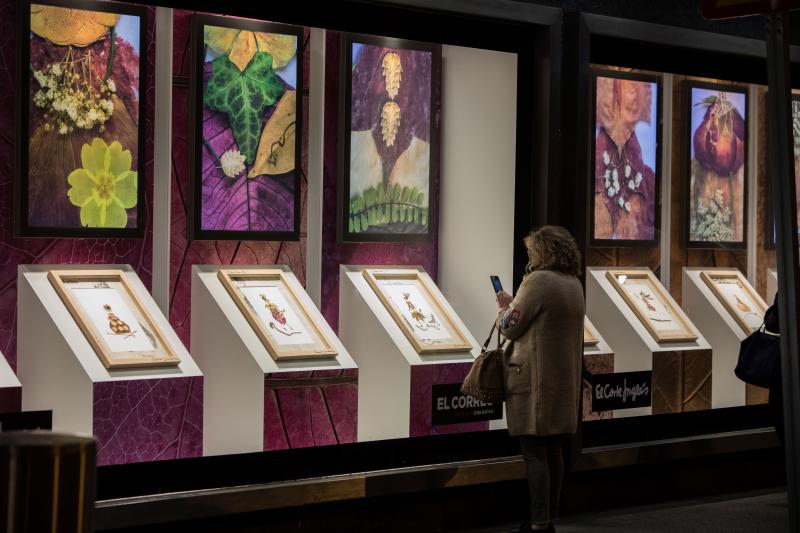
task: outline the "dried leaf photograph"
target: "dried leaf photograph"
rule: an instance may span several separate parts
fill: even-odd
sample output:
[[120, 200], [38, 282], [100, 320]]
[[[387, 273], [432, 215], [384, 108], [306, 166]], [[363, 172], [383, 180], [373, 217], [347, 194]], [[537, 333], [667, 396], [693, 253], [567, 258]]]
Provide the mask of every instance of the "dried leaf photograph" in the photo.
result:
[[396, 242], [429, 239], [432, 162], [438, 148], [433, 143], [434, 119], [432, 106], [440, 52], [431, 45], [386, 39], [351, 36], [345, 40], [347, 63], [346, 119], [348, 123], [343, 184], [343, 240]]
[[594, 102], [595, 116], [594, 137], [593, 240], [595, 245], [620, 246], [640, 244], [656, 245], [658, 228], [658, 182], [657, 175], [659, 151], [659, 85], [657, 77], [610, 70], [594, 71]]
[[194, 23], [196, 49], [194, 66], [195, 100], [194, 151], [192, 229], [194, 238], [223, 239], [265, 238], [275, 240], [296, 238], [299, 227], [301, 112], [297, 93], [302, 74], [302, 29], [262, 22], [224, 17], [196, 16]]

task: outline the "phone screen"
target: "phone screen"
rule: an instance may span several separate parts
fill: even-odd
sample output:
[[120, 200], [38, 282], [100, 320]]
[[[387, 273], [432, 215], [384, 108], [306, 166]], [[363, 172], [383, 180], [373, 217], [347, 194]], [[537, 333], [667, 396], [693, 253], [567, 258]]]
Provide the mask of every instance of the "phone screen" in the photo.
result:
[[501, 282], [498, 276], [494, 275], [490, 276], [490, 277], [495, 293], [499, 293], [503, 290]]

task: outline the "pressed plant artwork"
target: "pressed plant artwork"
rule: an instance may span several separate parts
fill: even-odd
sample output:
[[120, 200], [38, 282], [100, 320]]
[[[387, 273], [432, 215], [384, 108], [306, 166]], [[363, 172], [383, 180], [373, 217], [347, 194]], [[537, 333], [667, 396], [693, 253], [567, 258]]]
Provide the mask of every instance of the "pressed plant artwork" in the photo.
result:
[[700, 84], [691, 84], [688, 91], [689, 103], [691, 107], [689, 145], [690, 143], [688, 245], [700, 246], [716, 243], [732, 247], [744, 246], [746, 226], [746, 92], [735, 87]]
[[81, 2], [79, 10], [65, 2], [58, 5], [30, 3], [28, 16], [29, 32], [26, 36], [22, 59], [29, 64], [22, 81], [21, 164], [19, 170], [17, 232], [24, 235], [99, 236], [104, 235], [133, 236], [141, 233], [143, 193], [141, 176], [143, 140], [142, 120], [143, 112], [142, 92], [143, 65], [140, 51], [144, 24], [144, 11], [139, 8], [114, 4]]
[[311, 307], [304, 303], [300, 293], [294, 289], [289, 274], [279, 269], [233, 269], [221, 269], [218, 273], [219, 279], [272, 357], [276, 360], [298, 358], [328, 358], [337, 356], [337, 352], [324, 330], [319, 324]]
[[594, 85], [595, 125], [594, 129], [593, 238], [596, 244], [606, 244], [616, 246], [630, 244], [655, 244], [657, 238], [658, 200], [657, 168], [659, 155], [658, 136], [658, 96], [659, 86], [657, 77], [609, 70], [594, 72]]
[[429, 236], [432, 162], [436, 152], [433, 136], [434, 110], [434, 84], [438, 70], [438, 51], [430, 45], [370, 37], [350, 36], [345, 42], [346, 70], [346, 147], [342, 194], [342, 234], [345, 240], [369, 241], [426, 240]]
[[193, 234], [195, 238], [296, 238], [299, 222], [299, 162], [301, 115], [297, 93], [302, 73], [302, 29], [248, 20], [218, 17], [198, 16], [195, 20], [195, 104], [193, 202]]

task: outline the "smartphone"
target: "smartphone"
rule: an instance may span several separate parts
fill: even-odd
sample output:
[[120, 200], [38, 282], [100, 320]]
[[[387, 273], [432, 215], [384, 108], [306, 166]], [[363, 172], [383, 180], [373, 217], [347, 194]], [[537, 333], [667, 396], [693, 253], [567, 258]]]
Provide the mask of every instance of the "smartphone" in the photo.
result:
[[501, 282], [498, 276], [496, 275], [491, 275], [490, 277], [495, 293], [499, 293], [503, 290]]

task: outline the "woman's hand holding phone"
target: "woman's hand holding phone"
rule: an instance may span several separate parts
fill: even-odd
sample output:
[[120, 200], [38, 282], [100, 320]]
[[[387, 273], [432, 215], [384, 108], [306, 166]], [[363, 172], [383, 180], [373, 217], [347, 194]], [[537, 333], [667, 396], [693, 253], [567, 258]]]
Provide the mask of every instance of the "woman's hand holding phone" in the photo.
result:
[[507, 309], [510, 305], [513, 299], [511, 295], [504, 291], [501, 291], [496, 294], [496, 298], [498, 305], [499, 309]]

